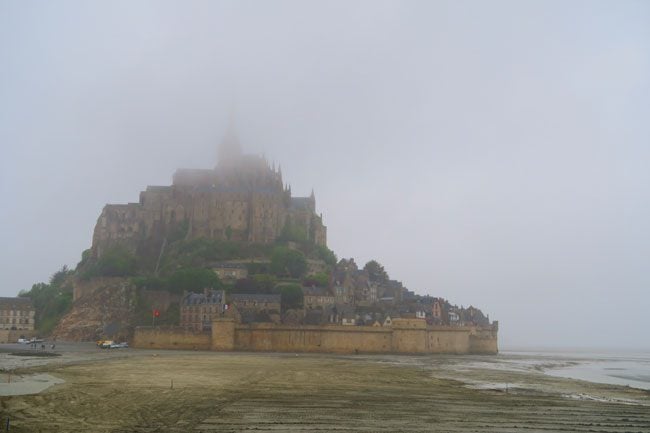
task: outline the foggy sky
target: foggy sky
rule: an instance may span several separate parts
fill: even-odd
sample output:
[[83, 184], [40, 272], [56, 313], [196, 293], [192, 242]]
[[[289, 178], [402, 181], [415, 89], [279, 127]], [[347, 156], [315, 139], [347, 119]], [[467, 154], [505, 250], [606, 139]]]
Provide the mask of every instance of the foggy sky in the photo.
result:
[[176, 167], [209, 168], [216, 164], [216, 150], [234, 103], [239, 136], [245, 150], [278, 161], [295, 195], [307, 195], [314, 187], [318, 212], [323, 212], [329, 244], [339, 257], [354, 257], [361, 266], [372, 257], [384, 264], [390, 275], [418, 293], [444, 297], [460, 305], [475, 305], [500, 322], [501, 347], [558, 347], [650, 349], [646, 333], [650, 289], [650, 3], [641, 1], [581, 2], [420, 2], [140, 1], [136, 2], [4, 1], [0, 3], [0, 223], [3, 242], [0, 251], [0, 296], [12, 296], [49, 276], [64, 264], [74, 267], [92, 240], [92, 231], [104, 204], [134, 202], [146, 185], [169, 185]]

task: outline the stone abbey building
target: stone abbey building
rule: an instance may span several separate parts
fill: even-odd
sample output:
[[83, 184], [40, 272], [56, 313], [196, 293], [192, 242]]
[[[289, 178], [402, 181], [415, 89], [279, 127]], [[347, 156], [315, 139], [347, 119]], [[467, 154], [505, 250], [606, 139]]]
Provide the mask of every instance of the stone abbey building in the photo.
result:
[[134, 252], [148, 248], [153, 252], [171, 238], [181, 236], [186, 239], [203, 238], [261, 243], [270, 243], [275, 241], [287, 227], [298, 230], [314, 243], [326, 246], [326, 228], [323, 224], [322, 216], [315, 213], [315, 198], [313, 193], [308, 197], [292, 197], [290, 187], [283, 183], [281, 169], [271, 165], [261, 156], [243, 154], [234, 130], [230, 127], [218, 149], [218, 165], [213, 169], [178, 169], [174, 175], [172, 186], [149, 186], [141, 192], [139, 203], [109, 204], [104, 207], [94, 230], [92, 252], [94, 257], [99, 257], [106, 248], [116, 245], [124, 246]]

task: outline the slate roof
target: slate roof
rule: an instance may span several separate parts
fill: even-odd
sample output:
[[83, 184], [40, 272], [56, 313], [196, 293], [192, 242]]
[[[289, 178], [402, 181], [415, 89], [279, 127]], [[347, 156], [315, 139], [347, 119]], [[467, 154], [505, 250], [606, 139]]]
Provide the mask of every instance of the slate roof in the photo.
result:
[[291, 207], [297, 209], [309, 209], [311, 205], [311, 199], [308, 197], [292, 197], [291, 200]]
[[214, 304], [221, 304], [223, 300], [222, 297], [222, 291], [210, 291], [207, 296], [203, 293], [199, 293], [189, 292], [182, 300], [181, 304], [184, 305]]
[[303, 287], [302, 289], [304, 297], [305, 296], [332, 296], [325, 288], [319, 287], [315, 287], [311, 286], [313, 287]]
[[26, 297], [0, 297], [0, 308], [5, 309], [18, 309], [33, 308], [31, 299]]

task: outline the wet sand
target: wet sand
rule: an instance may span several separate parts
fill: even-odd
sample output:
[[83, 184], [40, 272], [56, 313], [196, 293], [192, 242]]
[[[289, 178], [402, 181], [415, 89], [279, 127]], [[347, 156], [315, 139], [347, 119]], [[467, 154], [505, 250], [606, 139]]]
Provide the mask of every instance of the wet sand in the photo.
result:
[[397, 356], [344, 356], [280, 354], [142, 351], [129, 349], [122, 352], [87, 351], [62, 356], [48, 364], [14, 369], [14, 374], [46, 373], [63, 381], [36, 395], [0, 397], [0, 416], [11, 418], [12, 432], [68, 431], [101, 432], [128, 431], [138, 432], [237, 431], [366, 431], [517, 432], [521, 431], [556, 432], [650, 432], [650, 395], [647, 391], [618, 386], [596, 384], [543, 375], [537, 367], [502, 368], [509, 363], [507, 357]]

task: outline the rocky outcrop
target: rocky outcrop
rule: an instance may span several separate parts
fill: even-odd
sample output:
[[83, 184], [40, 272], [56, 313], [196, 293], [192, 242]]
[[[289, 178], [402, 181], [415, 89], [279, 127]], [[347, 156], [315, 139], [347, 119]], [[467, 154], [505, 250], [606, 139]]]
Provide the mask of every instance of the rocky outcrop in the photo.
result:
[[62, 340], [77, 341], [92, 341], [106, 337], [117, 339], [126, 339], [132, 334], [137, 300], [137, 288], [126, 278], [111, 277], [113, 278], [98, 278], [85, 281], [77, 281], [74, 286], [75, 300], [71, 309], [62, 319], [53, 332], [52, 336]]

